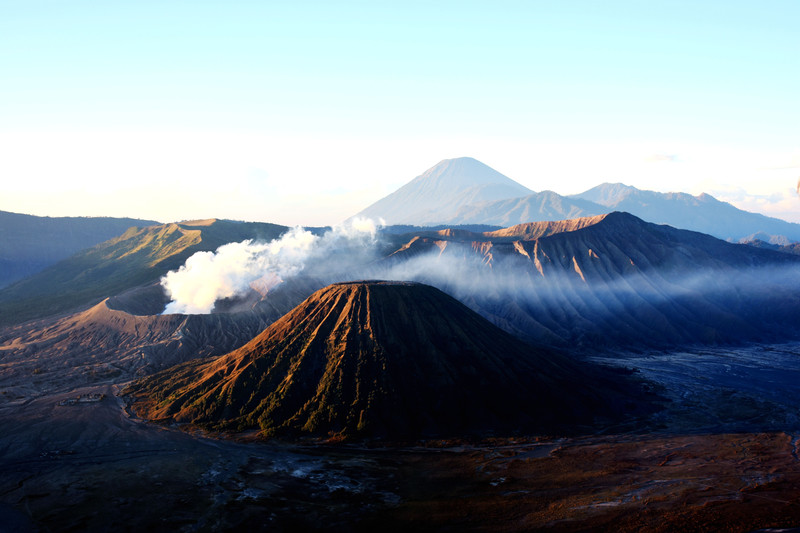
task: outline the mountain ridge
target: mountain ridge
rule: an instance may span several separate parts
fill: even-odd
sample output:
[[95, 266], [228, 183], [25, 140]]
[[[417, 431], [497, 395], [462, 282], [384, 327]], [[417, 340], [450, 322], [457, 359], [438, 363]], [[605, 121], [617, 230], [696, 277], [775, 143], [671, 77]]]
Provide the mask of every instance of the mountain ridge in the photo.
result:
[[612, 210], [625, 211], [651, 222], [707, 233], [726, 240], [738, 241], [757, 233], [765, 233], [775, 238], [783, 236], [795, 241], [800, 241], [800, 225], [765, 215], [741, 210], [706, 193], [695, 195], [679, 192], [660, 193], [655, 191], [643, 190], [619, 183], [604, 183], [570, 198], [594, 201]]
[[702, 233], [647, 222], [627, 213], [616, 212], [565, 223], [538, 223], [523, 225], [496, 238], [483, 234], [476, 239], [421, 232], [406, 235], [381, 262], [388, 278], [395, 272], [435, 286], [458, 298], [495, 324], [528, 341], [593, 351], [609, 347], [647, 347], [659, 349], [689, 344], [723, 344], [796, 338], [800, 330], [795, 310], [800, 304], [800, 291], [795, 290], [800, 274], [800, 258], [791, 254], [730, 243]]
[[611, 212], [606, 208], [585, 200], [566, 197], [552, 191], [540, 191], [521, 197], [502, 200], [481, 202], [462, 206], [447, 222], [451, 224], [466, 224], [481, 221], [486, 224], [506, 226], [536, 221], [570, 219], [596, 215]]

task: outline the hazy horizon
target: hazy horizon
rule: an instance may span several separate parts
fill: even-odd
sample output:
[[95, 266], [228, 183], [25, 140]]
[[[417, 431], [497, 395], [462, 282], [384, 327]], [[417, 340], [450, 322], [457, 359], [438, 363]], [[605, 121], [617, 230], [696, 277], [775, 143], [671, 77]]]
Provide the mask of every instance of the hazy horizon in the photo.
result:
[[530, 189], [574, 195], [606, 181], [662, 192], [707, 193], [743, 209], [800, 223], [800, 144], [795, 22], [800, 6], [790, 1], [675, 3], [664, 5], [517, 2], [378, 5], [357, 2], [254, 3], [114, 3], [14, 2], [7, 6], [0, 27], [4, 81], [0, 88], [1, 210], [51, 216], [121, 216], [170, 221], [213, 217], [297, 225], [333, 225], [356, 213], [448, 157], [472, 156]]

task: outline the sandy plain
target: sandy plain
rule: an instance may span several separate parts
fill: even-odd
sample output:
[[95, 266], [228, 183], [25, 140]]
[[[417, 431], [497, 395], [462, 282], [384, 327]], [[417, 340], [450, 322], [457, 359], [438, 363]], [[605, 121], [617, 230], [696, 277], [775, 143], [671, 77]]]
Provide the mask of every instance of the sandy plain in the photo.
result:
[[0, 520], [6, 531], [229, 531], [245, 529], [255, 531], [537, 531], [748, 531], [791, 528], [800, 526], [800, 434], [778, 430], [733, 432], [704, 430], [695, 423], [656, 428], [643, 432], [595, 434], [578, 437], [542, 436], [516, 440], [496, 439], [479, 442], [431, 441], [393, 445], [256, 442], [250, 434], [231, 439], [144, 422], [131, 414], [119, 392], [126, 376], [120, 375], [86, 385], [84, 373], [75, 372], [76, 385], [71, 387], [69, 373], [49, 378], [41, 373], [24, 390], [6, 378], [0, 389], [17, 391], [0, 405]]

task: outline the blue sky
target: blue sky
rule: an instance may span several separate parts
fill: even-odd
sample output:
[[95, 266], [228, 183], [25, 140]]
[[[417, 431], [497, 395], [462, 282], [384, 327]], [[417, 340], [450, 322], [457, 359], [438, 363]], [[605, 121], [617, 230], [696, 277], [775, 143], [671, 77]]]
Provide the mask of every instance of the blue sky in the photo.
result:
[[619, 181], [642, 188], [664, 191], [708, 192], [741, 207], [800, 222], [800, 200], [795, 191], [800, 172], [800, 3], [792, 1], [736, 2], [436, 2], [325, 2], [37, 1], [1, 1], [0, 34], [0, 209], [44, 215], [112, 215], [174, 220], [210, 216], [295, 224], [334, 224], [370, 204], [445, 158], [471, 155], [534, 190], [576, 193], [605, 181]]

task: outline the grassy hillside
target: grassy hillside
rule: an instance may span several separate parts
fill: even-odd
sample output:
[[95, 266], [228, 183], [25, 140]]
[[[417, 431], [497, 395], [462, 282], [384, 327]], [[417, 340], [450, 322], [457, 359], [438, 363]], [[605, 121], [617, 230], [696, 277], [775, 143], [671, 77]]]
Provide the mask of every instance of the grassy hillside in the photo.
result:
[[287, 227], [265, 223], [248, 223], [219, 220], [208, 220], [183, 223], [174, 223], [143, 228], [131, 228], [120, 236], [78, 253], [30, 277], [20, 281], [0, 291], [0, 325], [7, 325], [64, 312], [88, 305], [131, 288], [154, 282], [168, 271], [180, 267], [189, 256], [198, 251], [211, 251], [226, 243], [252, 239], [271, 240], [283, 233]]
[[95, 217], [44, 217], [0, 211], [0, 288], [13, 282], [40, 271], [49, 266], [76, 253], [122, 234], [130, 227], [139, 228], [159, 224], [154, 221], [125, 218]]

